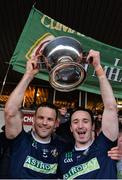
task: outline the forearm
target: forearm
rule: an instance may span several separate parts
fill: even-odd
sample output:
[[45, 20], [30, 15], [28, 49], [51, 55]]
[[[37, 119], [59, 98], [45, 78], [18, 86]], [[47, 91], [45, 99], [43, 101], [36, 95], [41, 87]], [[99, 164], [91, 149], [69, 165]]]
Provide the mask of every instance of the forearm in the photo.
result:
[[103, 102], [105, 108], [111, 108], [117, 110], [117, 106], [115, 98], [113, 92], [112, 88], [108, 80], [102, 67], [103, 66], [100, 66], [95, 69], [95, 70], [99, 81], [101, 94]]
[[28, 74], [24, 74], [23, 78], [21, 80], [17, 86], [14, 90], [9, 97], [9, 98], [5, 106], [5, 112], [8, 111], [6, 112], [11, 112], [11, 115], [17, 112], [21, 106], [24, 96], [26, 90], [29, 84], [33, 78], [34, 77]]
[[15, 89], [11, 94], [5, 106], [5, 116], [6, 132], [6, 136], [11, 139], [15, 138], [22, 130], [22, 125], [23, 117], [21, 112], [20, 109], [24, 96], [26, 90], [29, 84], [38, 72], [39, 72], [40, 68], [37, 57], [33, 57], [33, 58], [27, 61], [25, 73], [23, 76], [23, 77]]
[[109, 82], [101, 66], [100, 65], [98, 69], [96, 69], [96, 73], [99, 80], [101, 94], [104, 106], [103, 116], [102, 121], [102, 130], [107, 137], [113, 141], [117, 139], [118, 133], [118, 126], [117, 109], [117, 105], [112, 89], [112, 87], [111, 87]]

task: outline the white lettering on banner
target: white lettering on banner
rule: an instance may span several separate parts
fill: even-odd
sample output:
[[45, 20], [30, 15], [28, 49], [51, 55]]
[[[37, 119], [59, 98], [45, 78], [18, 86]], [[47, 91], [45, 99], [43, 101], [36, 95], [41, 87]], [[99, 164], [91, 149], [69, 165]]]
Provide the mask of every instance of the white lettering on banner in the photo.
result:
[[33, 116], [35, 115], [31, 114], [24, 114], [23, 123], [25, 125], [32, 125], [33, 120]]
[[114, 66], [117, 66], [120, 60], [121, 59], [116, 58], [115, 61]]
[[[108, 79], [114, 81], [118, 82], [122, 82], [122, 78], [120, 74], [122, 74], [122, 70], [118, 68], [115, 67], [118, 65], [118, 64], [120, 60], [121, 59], [116, 58], [115, 60], [114, 67], [104, 66], [104, 70]], [[95, 74], [95, 70], [92, 76], [97, 76]]]
[[106, 73], [107, 75], [108, 73], [107, 77], [109, 80], [121, 82], [121, 80], [119, 78], [120, 73], [120, 69], [117, 69], [113, 67], [109, 68], [111, 67], [106, 67], [105, 65], [104, 69]]
[[33, 117], [25, 116], [24, 115], [24, 120], [23, 118], [24, 122], [33, 122]]

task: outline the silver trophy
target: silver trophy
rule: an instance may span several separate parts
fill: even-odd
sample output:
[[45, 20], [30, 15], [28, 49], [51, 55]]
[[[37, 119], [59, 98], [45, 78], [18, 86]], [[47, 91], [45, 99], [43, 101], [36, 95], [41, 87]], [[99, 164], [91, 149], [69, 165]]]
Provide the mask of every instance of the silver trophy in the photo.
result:
[[60, 91], [67, 92], [75, 90], [77, 86], [83, 82], [86, 76], [86, 72], [83, 66], [85, 62], [86, 58], [86, 56], [84, 56], [83, 50], [81, 46], [80, 42], [73, 38], [66, 36], [61, 36], [59, 37], [52, 39], [54, 40], [49, 41], [47, 45], [45, 47], [42, 52], [42, 56], [41, 61], [45, 64], [45, 68], [48, 70], [49, 74], [49, 81], [52, 87], [57, 90]]

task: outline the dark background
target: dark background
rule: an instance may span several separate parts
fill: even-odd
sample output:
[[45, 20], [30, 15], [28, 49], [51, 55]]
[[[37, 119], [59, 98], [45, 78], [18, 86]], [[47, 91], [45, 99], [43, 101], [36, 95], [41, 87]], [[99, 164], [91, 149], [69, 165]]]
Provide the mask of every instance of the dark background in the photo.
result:
[[[16, 46], [21, 33], [28, 17], [33, 4], [36, 2], [35, 7], [45, 14], [60, 22], [69, 27], [85, 35], [107, 44], [115, 47], [122, 48], [122, 0], [36, 0], [38, 1], [32, 0], [0, 0], [0, 89], [3, 85], [3, 81], [6, 77], [4, 88], [8, 86], [11, 87], [16, 85], [20, 79], [22, 75], [19, 73], [15, 72], [9, 68], [9, 62]], [[41, 84], [43, 83], [46, 87], [50, 83], [42, 81]], [[36, 80], [32, 83], [40, 84], [40, 80]]]

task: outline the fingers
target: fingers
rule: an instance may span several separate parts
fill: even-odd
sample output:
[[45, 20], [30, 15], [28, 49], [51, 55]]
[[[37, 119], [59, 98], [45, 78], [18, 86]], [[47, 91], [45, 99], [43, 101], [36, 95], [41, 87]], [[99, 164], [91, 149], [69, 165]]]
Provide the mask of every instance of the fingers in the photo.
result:
[[121, 157], [118, 153], [114, 153], [108, 152], [108, 155], [111, 159], [116, 160], [120, 160], [121, 158]]
[[40, 69], [40, 63], [34, 64], [36, 63], [32, 63], [33, 70], [34, 69]]
[[39, 55], [37, 56], [30, 57], [32, 58], [27, 61], [26, 70], [26, 74], [28, 74], [28, 75], [33, 77], [34, 76], [39, 72], [40, 68], [40, 62]]
[[95, 69], [100, 66], [100, 53], [101, 52], [97, 51], [91, 49], [89, 52], [88, 56], [87, 57], [87, 62], [88, 60], [90, 64], [91, 63]]
[[118, 147], [113, 147], [109, 152], [108, 150], [108, 155], [111, 159], [116, 160], [121, 160], [122, 158], [122, 150], [117, 146]]
[[92, 57], [95, 58], [99, 58], [100, 54], [100, 52], [98, 51], [96, 51], [92, 49], [89, 51], [89, 53], [87, 57], [88, 58]]
[[108, 155], [111, 159], [116, 160], [121, 160], [122, 158], [121, 156], [116, 154], [117, 155], [113, 154], [110, 154]]
[[40, 55], [36, 55], [38, 56], [33, 56], [30, 60], [31, 65], [32, 63], [32, 68], [35, 69], [40, 69]]

